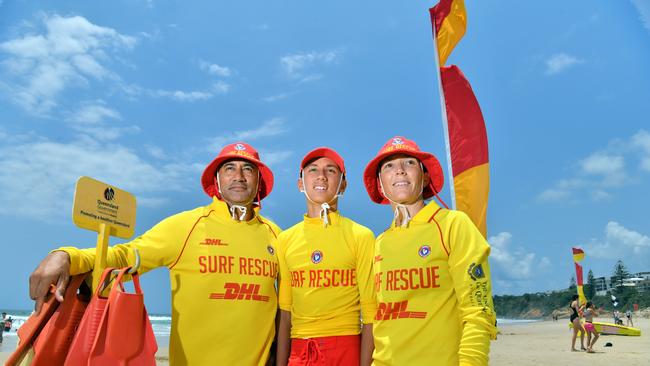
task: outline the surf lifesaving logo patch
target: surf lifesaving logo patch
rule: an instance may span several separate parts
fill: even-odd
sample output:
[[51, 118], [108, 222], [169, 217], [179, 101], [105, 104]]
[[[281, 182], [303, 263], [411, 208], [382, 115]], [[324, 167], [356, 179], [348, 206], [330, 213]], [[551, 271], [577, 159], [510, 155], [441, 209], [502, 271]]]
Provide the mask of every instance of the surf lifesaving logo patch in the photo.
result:
[[431, 253], [431, 249], [429, 245], [423, 245], [419, 248], [418, 253], [422, 258], [428, 257], [427, 256]]
[[246, 150], [246, 148], [243, 144], [239, 143], [234, 146], [235, 150], [240, 151]]
[[311, 254], [311, 261], [315, 264], [317, 264], [321, 262], [323, 257], [322, 251], [316, 250]]
[[485, 277], [485, 274], [481, 264], [472, 263], [469, 267], [468, 272], [468, 273], [472, 279], [472, 280], [477, 281], [475, 280], [481, 279]]
[[392, 145], [399, 145], [404, 144], [404, 141], [399, 137], [394, 137], [392, 141]]

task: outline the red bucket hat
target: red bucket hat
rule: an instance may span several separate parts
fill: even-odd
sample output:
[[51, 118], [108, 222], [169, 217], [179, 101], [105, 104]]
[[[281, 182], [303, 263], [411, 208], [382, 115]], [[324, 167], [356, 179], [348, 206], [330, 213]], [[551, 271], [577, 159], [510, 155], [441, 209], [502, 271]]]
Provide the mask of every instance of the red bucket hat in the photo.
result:
[[429, 174], [430, 178], [428, 186], [424, 187], [423, 194], [425, 199], [430, 198], [441, 191], [444, 181], [444, 175], [440, 163], [434, 155], [426, 152], [421, 151], [416, 143], [401, 136], [395, 136], [388, 141], [380, 150], [376, 156], [369, 162], [364, 171], [363, 180], [367, 191], [372, 201], [376, 203], [385, 204], [389, 203], [388, 199], [382, 194], [379, 181], [378, 172], [379, 165], [383, 160], [392, 155], [399, 154], [403, 154], [415, 157], [423, 164]]
[[300, 167], [301, 172], [308, 163], [318, 158], [326, 157], [334, 161], [344, 175], [346, 174], [346, 171], [343, 158], [335, 151], [333, 149], [326, 147], [319, 147], [307, 153], [302, 160]]
[[243, 142], [237, 142], [224, 147], [219, 154], [205, 169], [201, 178], [201, 183], [206, 194], [211, 197], [215, 196], [221, 198], [214, 181], [217, 170], [225, 161], [235, 159], [244, 159], [256, 165], [260, 172], [260, 179], [258, 191], [260, 200], [266, 197], [272, 190], [274, 179], [272, 171], [260, 160], [258, 152], [250, 145]]

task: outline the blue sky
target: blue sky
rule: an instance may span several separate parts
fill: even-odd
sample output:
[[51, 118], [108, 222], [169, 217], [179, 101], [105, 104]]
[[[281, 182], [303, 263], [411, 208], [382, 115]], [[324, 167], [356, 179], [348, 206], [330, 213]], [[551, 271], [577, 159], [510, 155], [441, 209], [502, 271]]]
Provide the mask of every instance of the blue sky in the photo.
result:
[[[387, 139], [398, 134], [415, 139], [423, 148], [436, 154], [446, 164], [428, 9], [433, 1], [223, 2], [135, 1], [89, 2], [81, 1], [57, 2], [0, 0], [0, 216], [3, 292], [1, 308], [30, 308], [27, 283], [29, 274], [49, 250], [61, 245], [94, 246], [95, 234], [74, 227], [70, 215], [74, 183], [79, 176], [88, 175], [132, 192], [138, 197], [137, 233], [141, 233], [166, 216], [210, 202], [198, 183], [203, 168], [226, 142], [242, 139], [256, 146], [275, 172], [276, 184], [262, 211], [284, 228], [296, 222], [304, 210], [304, 199], [295, 186], [300, 158], [313, 147], [325, 145], [335, 148], [347, 159], [349, 188], [340, 206], [343, 213], [379, 233], [389, 224], [391, 210], [371, 203], [361, 184], [362, 169]], [[492, 175], [488, 226], [495, 294], [515, 294], [565, 288], [573, 271], [569, 247], [582, 246], [588, 254], [583, 266], [598, 275], [610, 275], [615, 261], [621, 258], [631, 271], [650, 271], [650, 196], [647, 192], [650, 176], [650, 1], [473, 1], [467, 0], [468, 32], [447, 62], [459, 65], [473, 86], [487, 124]], [[167, 271], [161, 268], [143, 277], [149, 312], [170, 312]]]

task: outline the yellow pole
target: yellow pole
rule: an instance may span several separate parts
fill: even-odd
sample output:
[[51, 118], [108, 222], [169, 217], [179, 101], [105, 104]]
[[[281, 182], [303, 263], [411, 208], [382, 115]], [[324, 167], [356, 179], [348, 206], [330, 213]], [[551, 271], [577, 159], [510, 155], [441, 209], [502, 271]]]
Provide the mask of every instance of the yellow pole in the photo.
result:
[[94, 267], [92, 277], [93, 284], [92, 288], [94, 293], [99, 285], [102, 273], [106, 267], [107, 253], [108, 246], [110, 235], [110, 229], [112, 228], [104, 223], [100, 223], [99, 226], [97, 242], [96, 247], [96, 254]]

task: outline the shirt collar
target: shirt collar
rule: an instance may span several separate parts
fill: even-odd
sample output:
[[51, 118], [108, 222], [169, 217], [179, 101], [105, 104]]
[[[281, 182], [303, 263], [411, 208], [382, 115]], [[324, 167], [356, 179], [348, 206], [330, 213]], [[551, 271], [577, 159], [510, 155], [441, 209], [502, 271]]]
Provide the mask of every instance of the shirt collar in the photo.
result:
[[[229, 208], [227, 203], [221, 200], [214, 196], [213, 201], [210, 206], [210, 210], [213, 210], [218, 217], [231, 220], [235, 222], [240, 222], [233, 219]], [[255, 205], [253, 207], [253, 215], [251, 219], [244, 222], [249, 223], [257, 222], [257, 217], [259, 214], [259, 206]]]
[[[410, 220], [409, 224], [414, 223], [427, 223], [431, 218], [441, 207], [433, 200], [432, 200], [427, 204]], [[395, 219], [391, 223], [390, 229], [396, 228], [395, 223]]]
[[[318, 225], [323, 226], [323, 219], [320, 217], [309, 217], [307, 214], [303, 215], [303, 222], [308, 225], [314, 225], [314, 224]], [[328, 213], [329, 224], [332, 225], [337, 225], [340, 223], [341, 217], [338, 211], [333, 211], [329, 210]]]

